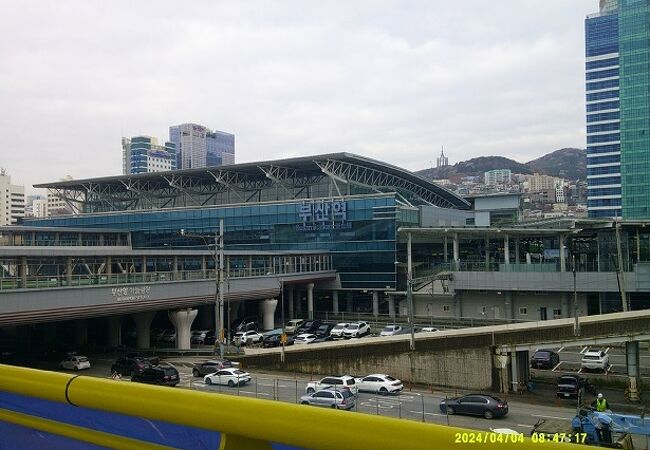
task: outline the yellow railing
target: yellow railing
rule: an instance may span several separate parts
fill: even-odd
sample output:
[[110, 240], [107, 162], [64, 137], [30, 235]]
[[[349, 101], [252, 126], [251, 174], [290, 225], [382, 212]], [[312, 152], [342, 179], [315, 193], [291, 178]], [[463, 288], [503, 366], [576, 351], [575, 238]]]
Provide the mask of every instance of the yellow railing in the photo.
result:
[[[480, 448], [501, 449], [506, 445], [516, 448], [540, 448], [527, 438], [522, 442], [505, 442], [501, 439], [490, 439], [491, 433], [342, 411], [181, 389], [138, 384], [10, 366], [0, 365], [0, 391], [30, 396], [76, 406], [221, 432], [221, 449], [269, 450], [272, 442], [310, 449], [408, 450], [425, 449], [470, 448], [476, 444], [456, 443], [471, 434], [481, 436]], [[94, 444], [123, 449], [141, 448], [160, 449], [167, 447], [7, 410], [0, 409], [0, 420]], [[561, 448], [568, 450], [567, 444], [545, 443], [544, 448]]]

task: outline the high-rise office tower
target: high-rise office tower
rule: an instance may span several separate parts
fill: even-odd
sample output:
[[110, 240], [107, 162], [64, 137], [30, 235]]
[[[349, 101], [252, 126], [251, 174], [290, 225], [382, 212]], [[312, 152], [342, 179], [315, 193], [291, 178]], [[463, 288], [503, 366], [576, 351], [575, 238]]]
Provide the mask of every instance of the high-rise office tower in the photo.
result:
[[24, 186], [15, 185], [11, 184], [11, 178], [5, 170], [0, 168], [0, 225], [10, 225], [15, 224], [25, 216], [25, 203]]
[[650, 120], [650, 75], [648, 71], [650, 64], [650, 3], [646, 0], [600, 0], [600, 11], [587, 17], [585, 22], [586, 62], [587, 159], [588, 207], [589, 217], [621, 217], [631, 219], [650, 218]]
[[156, 138], [147, 136], [138, 136], [131, 138], [122, 137], [123, 162], [123, 174], [132, 174], [175, 170], [177, 166], [176, 145], [171, 142], [165, 142], [164, 145], [159, 145]]
[[170, 127], [170, 139], [176, 146], [178, 167], [183, 169], [234, 164], [235, 160], [235, 135], [219, 131], [212, 131], [206, 127], [198, 124], [188, 123]]

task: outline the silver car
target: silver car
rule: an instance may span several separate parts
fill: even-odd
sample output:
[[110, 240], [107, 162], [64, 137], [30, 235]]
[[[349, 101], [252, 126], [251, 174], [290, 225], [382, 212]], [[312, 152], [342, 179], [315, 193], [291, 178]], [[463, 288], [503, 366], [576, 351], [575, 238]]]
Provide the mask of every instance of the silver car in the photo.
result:
[[349, 389], [345, 388], [341, 389], [322, 389], [310, 394], [303, 395], [300, 399], [300, 403], [304, 405], [309, 405], [348, 410], [355, 406], [355, 397]]

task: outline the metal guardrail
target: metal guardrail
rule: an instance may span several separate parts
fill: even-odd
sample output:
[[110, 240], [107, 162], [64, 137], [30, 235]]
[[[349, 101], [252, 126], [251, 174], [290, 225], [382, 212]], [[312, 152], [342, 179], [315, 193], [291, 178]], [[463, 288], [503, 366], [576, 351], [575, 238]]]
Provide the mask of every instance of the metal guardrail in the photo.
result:
[[[27, 276], [25, 286], [20, 277], [0, 277], [0, 291], [29, 288], [39, 289], [65, 287], [85, 287], [97, 285], [117, 285], [135, 283], [178, 281], [215, 280], [215, 270], [188, 270], [182, 271], [147, 272], [143, 273], [86, 275], [58, 276]], [[253, 277], [320, 272], [332, 270], [328, 266], [321, 268], [313, 268], [309, 271], [301, 270], [292, 272], [284, 271], [277, 273], [268, 268], [251, 268], [231, 269], [228, 273], [224, 273], [225, 279]]]
[[[497, 450], [509, 445], [513, 448], [533, 449], [538, 447], [528, 437], [512, 442], [496, 439], [492, 432], [471, 430], [363, 414], [352, 414], [341, 411], [181, 389], [138, 384], [17, 367], [0, 365], [0, 390], [7, 392], [113, 413], [169, 422], [173, 424], [221, 432], [221, 450], [245, 449], [250, 450], [269, 450], [272, 442], [304, 448], [330, 450], [351, 449], [368, 450], [411, 450], [438, 448], [452, 448], [467, 442], [463, 437], [480, 436], [482, 448]], [[64, 436], [81, 441], [121, 449], [144, 448], [169, 448], [147, 442], [20, 413], [6, 409], [0, 409], [0, 420]], [[548, 442], [544, 448], [566, 449], [569, 444]]]

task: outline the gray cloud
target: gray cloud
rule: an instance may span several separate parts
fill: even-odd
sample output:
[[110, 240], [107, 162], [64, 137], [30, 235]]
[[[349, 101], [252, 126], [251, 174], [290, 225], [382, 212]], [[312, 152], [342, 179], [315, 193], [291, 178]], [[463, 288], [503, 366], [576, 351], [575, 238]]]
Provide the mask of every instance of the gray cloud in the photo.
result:
[[452, 161], [493, 153], [524, 161], [560, 147], [584, 145], [583, 16], [597, 10], [596, 0], [501, 1], [469, 0], [454, 2], [401, 1], [315, 2], [304, 1], [214, 2], [113, 1], [103, 6], [89, 1], [15, 2], [0, 0], [4, 20], [0, 32], [0, 131], [5, 138], [0, 164], [8, 169], [15, 181], [26, 185], [58, 179], [68, 173], [77, 178], [118, 174], [121, 170], [120, 137], [144, 133], [165, 138], [169, 124], [192, 121], [236, 134], [238, 162], [347, 150], [413, 169], [427, 167], [443, 144]]

